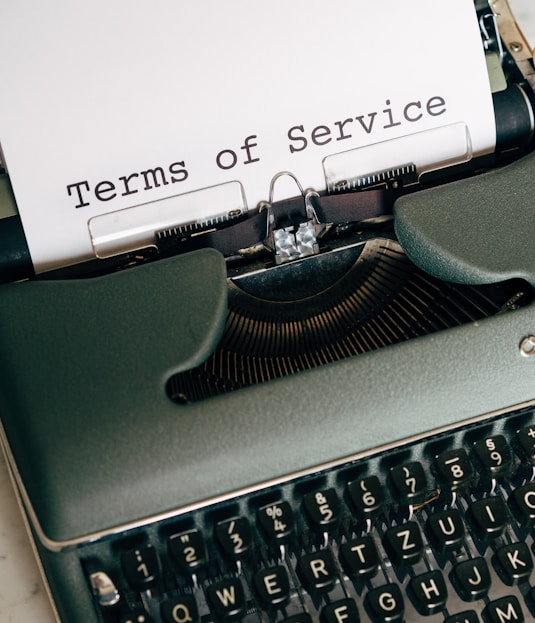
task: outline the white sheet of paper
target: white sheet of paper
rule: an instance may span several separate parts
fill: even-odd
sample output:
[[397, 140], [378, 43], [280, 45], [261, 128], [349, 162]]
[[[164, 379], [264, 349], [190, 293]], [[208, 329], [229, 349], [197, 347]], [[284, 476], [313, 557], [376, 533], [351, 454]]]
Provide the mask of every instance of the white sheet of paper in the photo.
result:
[[250, 210], [268, 197], [270, 179], [281, 170], [293, 171], [304, 187], [325, 188], [322, 159], [329, 155], [435, 127], [466, 122], [475, 155], [493, 150], [495, 139], [494, 116], [482, 48], [472, 0], [449, 0], [448, 5], [430, 0], [329, 0], [272, 0], [262, 3], [239, 0], [186, 2], [174, 0], [59, 1], [18, 0], [4, 5], [0, 11], [1, 96], [0, 101], [0, 140], [33, 259], [38, 272], [94, 257], [87, 223], [92, 217], [138, 205], [153, 201], [232, 180], [242, 181]]

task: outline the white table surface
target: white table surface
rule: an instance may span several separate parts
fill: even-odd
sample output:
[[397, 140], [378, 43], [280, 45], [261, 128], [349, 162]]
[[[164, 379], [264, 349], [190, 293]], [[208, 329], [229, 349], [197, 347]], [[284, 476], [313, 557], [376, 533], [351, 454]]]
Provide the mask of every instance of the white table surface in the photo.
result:
[[[0, 454], [0, 623], [56, 623], [33, 554], [11, 485], [3, 457]], [[530, 42], [535, 45], [535, 0], [511, 0], [511, 4]]]

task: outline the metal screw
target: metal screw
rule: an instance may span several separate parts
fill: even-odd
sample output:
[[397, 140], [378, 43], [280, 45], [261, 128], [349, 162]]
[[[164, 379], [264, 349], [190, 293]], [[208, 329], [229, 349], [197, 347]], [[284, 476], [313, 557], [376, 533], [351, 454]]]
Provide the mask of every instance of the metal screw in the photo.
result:
[[523, 48], [523, 44], [519, 42], [511, 42], [510, 45], [511, 50], [515, 53], [519, 53]]
[[520, 345], [520, 352], [522, 356], [527, 357], [535, 356], [535, 336], [531, 335], [523, 339]]

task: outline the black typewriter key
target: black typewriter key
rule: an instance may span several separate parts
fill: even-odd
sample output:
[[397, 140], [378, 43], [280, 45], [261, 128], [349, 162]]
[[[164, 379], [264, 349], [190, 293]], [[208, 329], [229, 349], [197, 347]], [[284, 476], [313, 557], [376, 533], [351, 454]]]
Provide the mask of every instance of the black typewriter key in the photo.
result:
[[507, 523], [507, 514], [505, 505], [502, 499], [498, 497], [489, 497], [474, 502], [469, 508], [469, 515], [472, 521], [472, 524], [477, 534], [481, 538], [498, 538], [503, 532]]
[[323, 608], [320, 615], [320, 619], [321, 623], [359, 623], [360, 619], [356, 603], [351, 599], [345, 599], [333, 602]]
[[352, 578], [366, 579], [374, 576], [377, 572], [379, 564], [379, 554], [373, 538], [367, 536], [354, 539], [341, 545], [340, 550], [340, 560], [345, 572]]
[[303, 499], [304, 508], [311, 527], [323, 531], [328, 531], [337, 525], [340, 517], [340, 502], [336, 490], [333, 488], [323, 490], [306, 494]]
[[511, 586], [528, 580], [533, 569], [533, 561], [528, 546], [524, 543], [519, 542], [506, 545], [497, 550], [495, 557], [496, 569], [505, 584]]
[[444, 452], [437, 456], [434, 463], [435, 471], [438, 479], [442, 486], [447, 488], [452, 491], [460, 490], [468, 488], [472, 482], [473, 474], [473, 469], [472, 464], [465, 450], [463, 449], [452, 449]]
[[442, 610], [444, 608], [447, 598], [447, 590], [441, 571], [434, 570], [417, 576], [411, 579], [409, 583], [409, 593], [415, 607], [419, 613], [425, 616], [431, 615]]
[[374, 517], [381, 511], [384, 504], [384, 486], [377, 476], [373, 475], [349, 483], [347, 489], [351, 505], [357, 516], [367, 519]]
[[365, 607], [373, 623], [400, 623], [403, 621], [405, 608], [403, 598], [399, 587], [395, 584], [388, 584], [369, 591], [365, 598]]
[[253, 582], [260, 602], [266, 608], [283, 607], [287, 602], [290, 595], [290, 586], [288, 574], [286, 568], [282, 566], [275, 566], [257, 571], [254, 576]]
[[522, 461], [532, 466], [535, 466], [535, 425], [533, 426], [529, 426], [519, 430], [516, 435], [517, 446], [516, 447], [517, 453]]
[[200, 620], [197, 604], [193, 595], [189, 594], [185, 594], [165, 601], [161, 605], [161, 614], [163, 623], [198, 623]]
[[299, 577], [305, 589], [312, 593], [316, 591], [327, 591], [333, 588], [337, 577], [337, 571], [334, 559], [329, 550], [320, 550], [313, 553], [305, 555], [298, 560], [297, 571]]
[[180, 570], [186, 573], [194, 573], [204, 566], [207, 560], [204, 540], [202, 535], [199, 530], [193, 530], [170, 536], [168, 546], [171, 556]]
[[465, 530], [461, 515], [457, 509], [451, 509], [443, 512], [430, 515], [426, 523], [426, 529], [429, 540], [436, 551], [442, 553], [456, 549], [462, 545], [465, 535]]
[[303, 612], [304, 613], [297, 614], [287, 618], [280, 622], [283, 623], [312, 623], [312, 619], [310, 615], [310, 614]]
[[532, 483], [518, 488], [513, 491], [508, 500], [509, 505], [518, 522], [523, 526], [533, 526], [535, 523], [535, 483]]
[[135, 610], [125, 615], [124, 614], [120, 620], [120, 623], [153, 623], [153, 618], [144, 611], [139, 610]]
[[445, 619], [444, 623], [480, 623], [480, 620], [476, 612], [472, 610], [468, 611], [464, 611], [460, 613], [450, 616]]
[[383, 541], [383, 545], [393, 564], [398, 565], [404, 564], [409, 565], [415, 564], [421, 559], [423, 552], [423, 544], [421, 535], [418, 524], [412, 520], [403, 524], [391, 528], [386, 531]]
[[477, 600], [486, 596], [491, 586], [491, 579], [490, 574], [486, 560], [482, 557], [478, 557], [455, 564], [451, 572], [450, 577], [453, 585], [462, 600], [469, 602]]
[[217, 617], [224, 619], [233, 619], [240, 618], [244, 612], [246, 604], [244, 590], [241, 581], [237, 578], [228, 578], [207, 586], [207, 595], [209, 603]]
[[288, 502], [285, 501], [266, 506], [259, 509], [257, 514], [258, 522], [268, 543], [280, 543], [289, 539], [293, 534], [295, 524], [293, 510]]
[[403, 504], [413, 504], [421, 502], [425, 499], [427, 490], [427, 481], [424, 469], [420, 462], [412, 462], [391, 468], [390, 473], [390, 478], [394, 494], [397, 500]]
[[490, 602], [483, 611], [483, 618], [486, 623], [523, 623], [525, 619], [523, 611], [517, 598], [511, 595], [503, 597], [500, 599]]
[[249, 553], [251, 545], [251, 531], [249, 521], [244, 517], [240, 517], [233, 519], [224, 521], [217, 524], [215, 530], [216, 539], [225, 555], [233, 559], [243, 558]]
[[489, 477], [494, 478], [506, 476], [512, 472], [513, 465], [512, 453], [504, 435], [496, 435], [482, 440], [475, 443], [473, 447], [473, 454], [477, 461], [483, 474]]
[[148, 545], [123, 553], [121, 557], [121, 564], [124, 575], [130, 586], [135, 590], [143, 591], [149, 589], [159, 580], [160, 574], [160, 567], [158, 555], [156, 551], [152, 545]]

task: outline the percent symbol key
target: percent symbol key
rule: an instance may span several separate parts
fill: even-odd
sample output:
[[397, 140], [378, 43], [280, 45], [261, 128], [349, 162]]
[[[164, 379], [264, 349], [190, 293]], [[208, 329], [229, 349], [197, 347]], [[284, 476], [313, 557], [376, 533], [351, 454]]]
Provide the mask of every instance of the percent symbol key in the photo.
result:
[[293, 533], [295, 525], [293, 511], [289, 503], [285, 501], [265, 506], [258, 510], [258, 521], [261, 527], [266, 540], [270, 543], [281, 543], [289, 539]]

